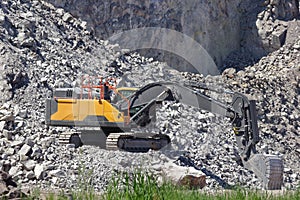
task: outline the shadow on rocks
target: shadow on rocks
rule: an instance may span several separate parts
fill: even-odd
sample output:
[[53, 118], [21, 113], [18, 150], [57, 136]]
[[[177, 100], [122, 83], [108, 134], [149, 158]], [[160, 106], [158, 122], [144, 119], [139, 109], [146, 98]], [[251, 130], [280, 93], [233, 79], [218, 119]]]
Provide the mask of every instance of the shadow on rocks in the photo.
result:
[[181, 164], [179, 165], [193, 167], [197, 170], [198, 170], [202, 171], [205, 175], [213, 179], [218, 182], [219, 185], [225, 189], [233, 189], [234, 187], [233, 185], [229, 185], [227, 182], [218, 176], [214, 174], [209, 170], [203, 167], [203, 168], [200, 167], [195, 164], [188, 156], [182, 155], [176, 160]]

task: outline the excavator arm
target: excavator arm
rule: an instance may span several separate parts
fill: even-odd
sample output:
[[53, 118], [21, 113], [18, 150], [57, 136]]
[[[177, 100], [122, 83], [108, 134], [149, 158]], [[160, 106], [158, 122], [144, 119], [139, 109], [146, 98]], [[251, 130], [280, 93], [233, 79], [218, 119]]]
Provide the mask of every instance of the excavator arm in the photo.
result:
[[[262, 181], [263, 185], [266, 189], [280, 189], [283, 182], [283, 163], [280, 157], [273, 155], [268, 155], [257, 153], [255, 147], [259, 140], [259, 134], [257, 122], [257, 118], [255, 100], [251, 100], [241, 93], [235, 92], [229, 92], [232, 96], [232, 103], [228, 105], [210, 97], [200, 92], [201, 89], [209, 89], [205, 86], [189, 85], [184, 85], [172, 82], [158, 82], [154, 83], [151, 83], [137, 90], [129, 99], [129, 108], [131, 117], [130, 122], [140, 126], [145, 126], [155, 120], [155, 105], [160, 103], [163, 101], [173, 101], [178, 102], [211, 112], [212, 113], [227, 117], [231, 120], [232, 125], [238, 147], [237, 156], [237, 163], [254, 172], [257, 177]], [[126, 111], [128, 108], [128, 103], [120, 102], [118, 106], [120, 110]]]

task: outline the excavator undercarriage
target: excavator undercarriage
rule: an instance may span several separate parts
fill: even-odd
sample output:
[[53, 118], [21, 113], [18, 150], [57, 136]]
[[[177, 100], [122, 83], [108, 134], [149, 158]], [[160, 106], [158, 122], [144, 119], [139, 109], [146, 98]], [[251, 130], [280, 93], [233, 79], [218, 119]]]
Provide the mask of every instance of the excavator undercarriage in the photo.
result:
[[106, 144], [106, 149], [111, 150], [122, 150], [132, 152], [148, 152], [150, 149], [155, 150], [159, 150], [166, 146], [170, 143], [170, 138], [166, 135], [162, 134], [144, 133], [112, 133], [107, 137]]
[[[204, 110], [229, 118], [232, 124], [233, 130], [237, 143], [237, 162], [244, 167], [254, 172], [257, 177], [260, 178], [263, 184], [266, 189], [280, 189], [283, 182], [283, 163], [280, 157], [273, 155], [265, 155], [257, 152], [255, 147], [259, 139], [255, 101], [240, 93], [227, 91], [223, 90], [218, 92], [226, 93], [232, 96], [232, 100], [231, 104], [225, 104], [206, 95], [201, 91], [210, 90], [214, 90], [204, 85], [195, 83], [183, 84], [171, 82], [157, 82], [148, 84], [141, 88], [125, 88], [118, 90], [112, 80], [106, 81], [100, 77], [98, 84], [90, 83], [82, 85], [80, 89], [76, 88], [60, 89], [56, 90], [52, 98], [46, 100], [46, 124], [53, 126], [101, 127], [107, 136], [106, 141], [106, 148], [109, 150], [121, 150], [133, 152], [146, 152], [151, 149], [159, 150], [171, 143], [169, 136], [158, 133], [133, 133], [129, 131], [136, 127], [144, 127], [156, 120], [156, 105], [166, 101], [178, 102]], [[76, 143], [75, 146], [81, 146], [80, 134], [71, 134], [69, 133], [62, 137], [64, 142]], [[121, 96], [117, 100], [112, 98], [110, 93]]]

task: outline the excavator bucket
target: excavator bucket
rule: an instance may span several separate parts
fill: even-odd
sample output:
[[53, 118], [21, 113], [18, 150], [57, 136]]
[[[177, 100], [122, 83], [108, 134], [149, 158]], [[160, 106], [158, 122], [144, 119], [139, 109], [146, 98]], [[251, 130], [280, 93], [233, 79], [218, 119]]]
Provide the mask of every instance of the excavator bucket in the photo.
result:
[[261, 154], [253, 154], [248, 161], [244, 161], [243, 163], [244, 167], [254, 172], [257, 177], [261, 180], [264, 188], [270, 190], [277, 190], [281, 189], [283, 182], [283, 162], [281, 158], [277, 156], [273, 155]]

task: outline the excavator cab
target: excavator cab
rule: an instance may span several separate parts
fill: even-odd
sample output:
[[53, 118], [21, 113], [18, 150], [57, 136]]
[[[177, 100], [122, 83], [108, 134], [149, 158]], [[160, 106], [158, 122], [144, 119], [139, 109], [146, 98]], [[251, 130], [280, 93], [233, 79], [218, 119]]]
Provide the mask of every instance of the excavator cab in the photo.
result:
[[114, 91], [111, 95], [111, 101], [112, 103], [116, 103], [121, 100], [126, 98], [126, 99], [135, 93], [138, 89], [139, 88], [129, 87], [119, 87], [121, 88], [116, 88], [116, 90], [117, 94], [116, 95]]

